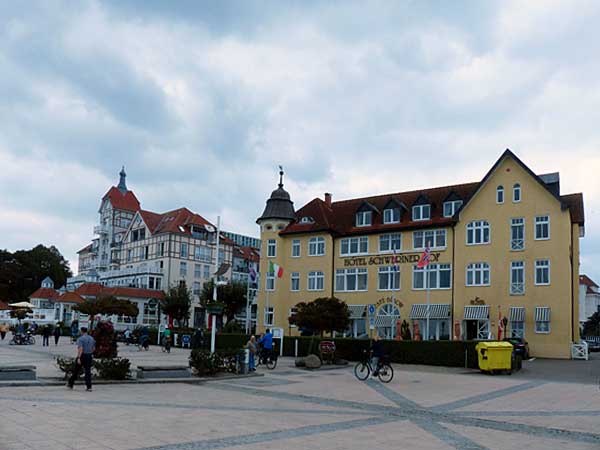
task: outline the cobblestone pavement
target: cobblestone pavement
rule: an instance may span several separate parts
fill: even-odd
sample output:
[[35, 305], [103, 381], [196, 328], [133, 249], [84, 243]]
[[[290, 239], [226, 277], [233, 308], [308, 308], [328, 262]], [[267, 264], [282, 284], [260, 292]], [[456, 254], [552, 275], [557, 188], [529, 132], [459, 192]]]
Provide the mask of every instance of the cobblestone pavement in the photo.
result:
[[[397, 365], [394, 381], [386, 385], [374, 380], [362, 382], [355, 379], [351, 368], [317, 372], [306, 372], [289, 367], [289, 360], [283, 360], [276, 370], [265, 372], [265, 377], [213, 382], [199, 385], [177, 384], [96, 386], [91, 394], [78, 385], [73, 392], [61, 387], [0, 387], [0, 449], [78, 449], [187, 450], [210, 449], [363, 449], [368, 448], [457, 449], [600, 449], [600, 391], [596, 383], [567, 383], [500, 376], [490, 376], [440, 369], [426, 371]], [[183, 352], [170, 355], [154, 354], [162, 362], [169, 357], [184, 359]], [[28, 347], [32, 359], [41, 358], [41, 348]], [[2, 346], [0, 363], [6, 362], [5, 351], [14, 352]]]

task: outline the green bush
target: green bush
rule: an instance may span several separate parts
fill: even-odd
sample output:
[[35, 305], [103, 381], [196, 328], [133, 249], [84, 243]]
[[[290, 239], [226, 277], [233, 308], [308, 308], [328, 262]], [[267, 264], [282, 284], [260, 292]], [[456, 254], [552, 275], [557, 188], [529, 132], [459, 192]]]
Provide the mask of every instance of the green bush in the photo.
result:
[[[244, 334], [217, 333], [216, 340], [215, 349], [239, 349], [244, 348], [251, 336]], [[210, 345], [210, 331], [205, 336], [205, 342], [208, 342]]]
[[223, 333], [234, 334], [243, 334], [244, 332], [244, 327], [234, 320], [231, 320], [223, 327], [222, 331]]
[[98, 374], [98, 377], [102, 379], [115, 380], [124, 380], [130, 378], [130, 361], [126, 358], [115, 357], [117, 358], [103, 358], [94, 360], [93, 365]]
[[190, 365], [198, 376], [203, 376], [214, 375], [220, 372], [237, 373], [238, 367], [238, 362], [240, 355], [240, 349], [233, 349], [221, 350], [214, 353], [204, 349], [193, 349], [189, 357]]
[[56, 363], [58, 367], [64, 374], [63, 379], [65, 380], [69, 378], [72, 374], [75, 366], [75, 358], [71, 357], [62, 357], [58, 356], [56, 359]]

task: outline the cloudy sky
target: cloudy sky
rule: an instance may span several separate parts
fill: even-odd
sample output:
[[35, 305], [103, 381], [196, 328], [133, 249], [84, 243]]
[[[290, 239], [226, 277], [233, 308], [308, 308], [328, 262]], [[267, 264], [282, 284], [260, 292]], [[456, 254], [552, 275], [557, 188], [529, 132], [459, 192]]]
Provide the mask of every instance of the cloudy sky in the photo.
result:
[[122, 164], [127, 168], [129, 184], [147, 210], [163, 211], [185, 206], [213, 220], [221, 213], [225, 229], [257, 235], [255, 220], [276, 183], [277, 164], [286, 166], [286, 186], [298, 206], [328, 190], [335, 199], [479, 180], [507, 146], [538, 173], [560, 170], [562, 193], [584, 192], [587, 236], [582, 240], [582, 269], [600, 281], [600, 30], [600, 2], [592, 1], [481, 2], [413, 1], [168, 2], [164, 1], [49, 1], [34, 2], [2, 1], [0, 9], [0, 248], [28, 248], [38, 243], [57, 245], [76, 269], [76, 251], [90, 240], [101, 196], [116, 182]]

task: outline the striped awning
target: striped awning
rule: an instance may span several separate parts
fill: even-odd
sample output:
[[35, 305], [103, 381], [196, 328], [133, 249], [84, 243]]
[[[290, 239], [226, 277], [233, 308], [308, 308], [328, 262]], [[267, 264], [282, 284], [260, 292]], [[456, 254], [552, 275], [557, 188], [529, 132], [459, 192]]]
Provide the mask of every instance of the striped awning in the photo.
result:
[[[450, 316], [450, 304], [430, 304], [430, 313], [429, 315], [430, 319], [448, 319]], [[409, 318], [413, 320], [422, 319], [427, 319], [427, 304], [414, 304], [411, 308]]]
[[523, 307], [510, 307], [510, 313], [509, 318], [510, 322], [524, 322], [525, 320], [525, 308]]
[[473, 305], [471, 306], [464, 306], [464, 320], [489, 320], [489, 305]]
[[399, 318], [399, 316], [376, 316], [374, 325], [376, 326], [374, 327], [390, 327], [395, 326], [396, 322]]
[[359, 319], [364, 318], [366, 310], [366, 305], [347, 305], [348, 309], [350, 313], [350, 319]]
[[550, 307], [536, 307], [535, 310], [535, 321], [538, 322], [549, 322], [550, 320]]

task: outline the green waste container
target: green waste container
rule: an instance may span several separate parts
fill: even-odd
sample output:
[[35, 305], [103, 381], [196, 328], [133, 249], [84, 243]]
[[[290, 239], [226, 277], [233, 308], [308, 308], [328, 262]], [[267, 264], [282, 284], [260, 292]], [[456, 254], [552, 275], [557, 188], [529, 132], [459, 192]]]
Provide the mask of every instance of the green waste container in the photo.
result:
[[485, 342], [481, 342], [476, 345], [476, 349], [478, 356], [478, 364], [481, 371], [491, 373], [497, 373], [505, 370], [510, 375], [512, 368], [512, 360], [513, 346], [511, 343], [503, 341], [487, 341]]

